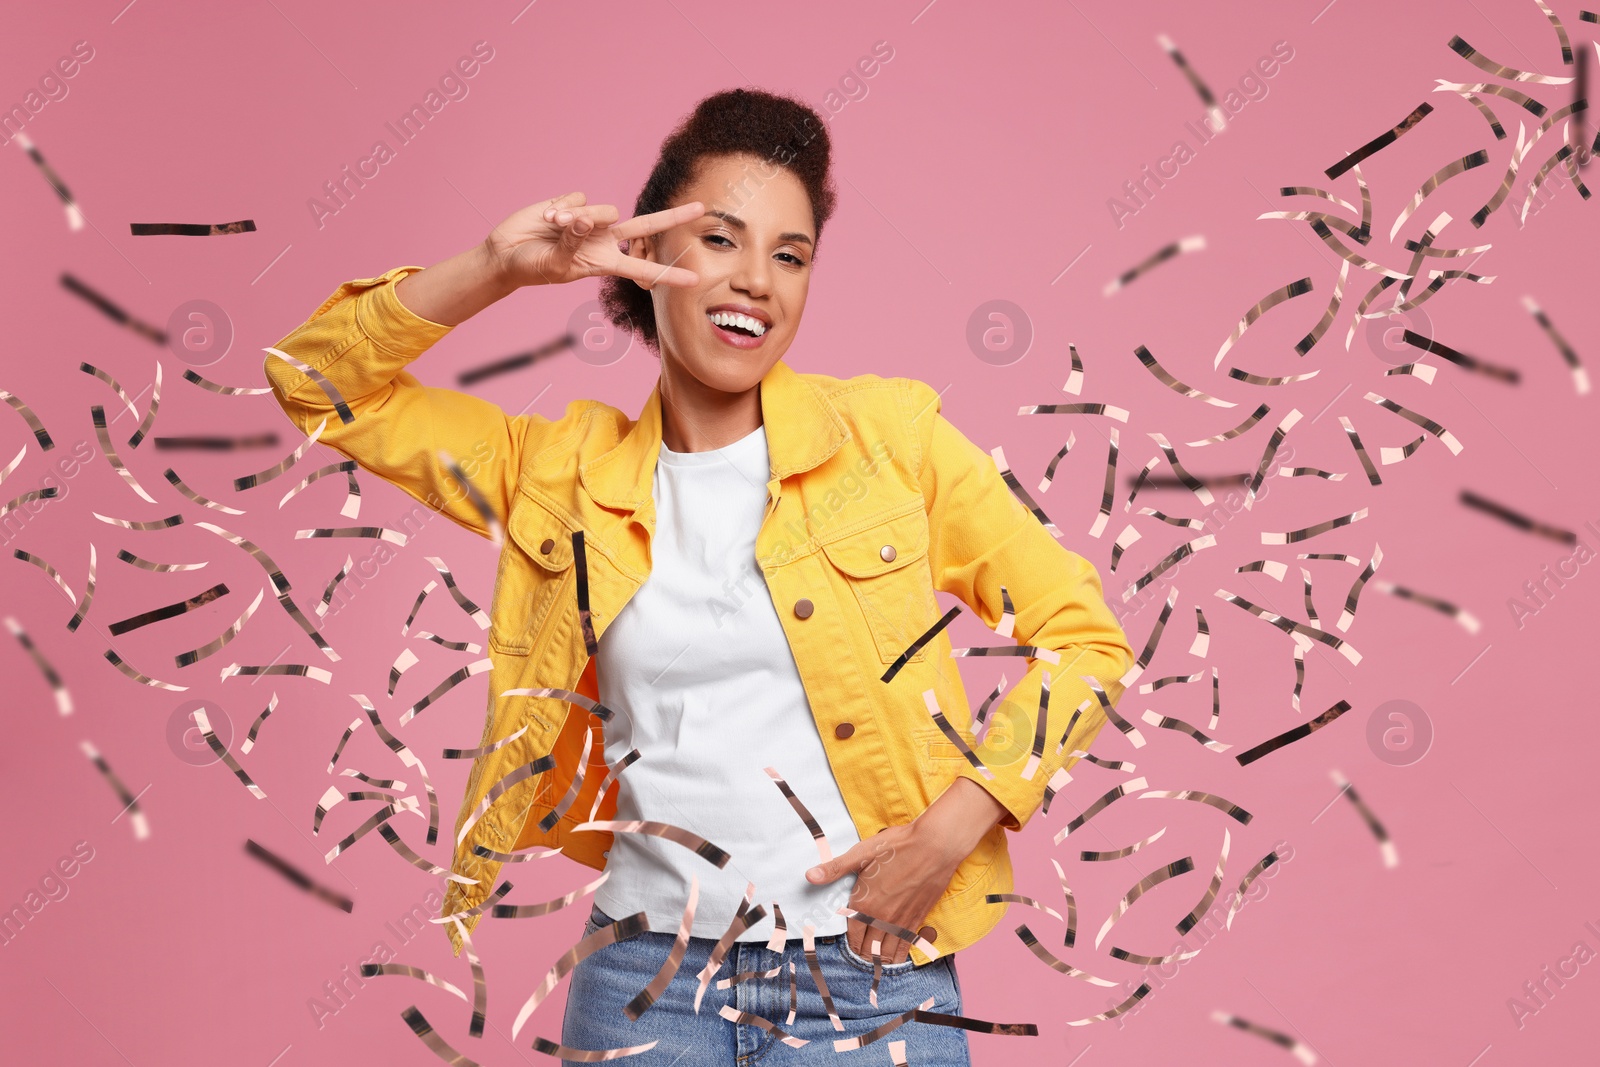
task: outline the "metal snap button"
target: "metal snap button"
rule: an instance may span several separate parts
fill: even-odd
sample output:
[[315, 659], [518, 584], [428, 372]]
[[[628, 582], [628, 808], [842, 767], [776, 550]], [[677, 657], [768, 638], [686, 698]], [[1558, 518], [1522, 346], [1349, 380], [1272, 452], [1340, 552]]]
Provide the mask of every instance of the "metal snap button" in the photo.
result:
[[838, 724], [835, 728], [834, 733], [836, 737], [841, 740], [847, 739], [853, 735], [855, 728], [853, 724], [849, 722], [845, 722]]
[[880, 551], [880, 557], [886, 562], [890, 562], [894, 560], [897, 554], [895, 548], [891, 545], [884, 545]]
[[555, 545], [554, 539], [549, 538], [545, 538], [539, 547], [542, 554], [548, 555], [552, 552]]
[[793, 610], [796, 617], [803, 620], [808, 618], [813, 614], [814, 608], [812, 601], [806, 598], [801, 598], [795, 602]]

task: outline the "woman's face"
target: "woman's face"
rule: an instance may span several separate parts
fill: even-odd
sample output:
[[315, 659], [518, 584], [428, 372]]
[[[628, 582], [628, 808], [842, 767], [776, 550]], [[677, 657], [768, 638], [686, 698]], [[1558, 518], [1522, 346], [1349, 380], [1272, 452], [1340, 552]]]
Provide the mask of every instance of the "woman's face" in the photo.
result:
[[[711, 389], [735, 393], [752, 390], [788, 348], [798, 329], [807, 296], [816, 235], [809, 196], [800, 181], [788, 170], [751, 155], [702, 157], [695, 180], [680, 192], [673, 203], [701, 202], [707, 206], [703, 216], [653, 236], [632, 241], [629, 254], [695, 271], [700, 281], [695, 287], [657, 286], [651, 289], [661, 355], [668, 373], [685, 373]], [[760, 337], [721, 317], [732, 312], [759, 320]]]

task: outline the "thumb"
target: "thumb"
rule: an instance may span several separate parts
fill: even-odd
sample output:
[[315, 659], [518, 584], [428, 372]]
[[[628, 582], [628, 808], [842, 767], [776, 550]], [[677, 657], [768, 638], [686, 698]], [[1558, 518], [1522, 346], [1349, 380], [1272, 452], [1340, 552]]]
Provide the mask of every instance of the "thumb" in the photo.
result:
[[858, 872], [870, 859], [870, 853], [864, 841], [853, 846], [842, 854], [809, 869], [806, 874], [807, 880], [813, 884], [826, 884], [837, 880], [845, 875]]

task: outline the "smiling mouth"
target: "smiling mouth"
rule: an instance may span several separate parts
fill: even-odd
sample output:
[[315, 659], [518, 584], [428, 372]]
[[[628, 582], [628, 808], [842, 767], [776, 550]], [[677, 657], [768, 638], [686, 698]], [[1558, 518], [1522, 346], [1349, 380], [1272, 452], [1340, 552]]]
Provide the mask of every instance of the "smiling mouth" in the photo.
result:
[[749, 338], [760, 338], [767, 332], [768, 326], [753, 317], [731, 312], [720, 312], [709, 312], [707, 316], [714, 326], [726, 332]]

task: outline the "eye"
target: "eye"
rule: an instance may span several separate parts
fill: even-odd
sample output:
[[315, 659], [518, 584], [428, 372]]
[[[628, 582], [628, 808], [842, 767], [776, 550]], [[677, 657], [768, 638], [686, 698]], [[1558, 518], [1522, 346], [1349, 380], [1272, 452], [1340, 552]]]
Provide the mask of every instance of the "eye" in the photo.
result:
[[791, 253], [784, 252], [786, 253], [781, 253], [782, 256], [787, 256], [797, 266], [804, 266], [805, 264], [803, 259]]

